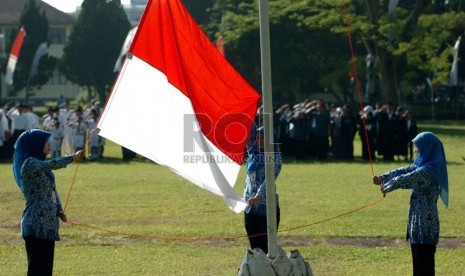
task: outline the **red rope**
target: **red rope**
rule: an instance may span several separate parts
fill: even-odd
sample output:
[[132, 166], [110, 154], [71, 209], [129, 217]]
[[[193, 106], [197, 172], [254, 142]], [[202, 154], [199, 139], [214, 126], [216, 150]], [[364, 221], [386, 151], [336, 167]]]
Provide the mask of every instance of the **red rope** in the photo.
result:
[[373, 165], [373, 161], [372, 159], [370, 145], [368, 137], [368, 133], [366, 127], [366, 121], [364, 116], [363, 115], [363, 103], [361, 93], [361, 89], [360, 82], [358, 78], [358, 75], [356, 63], [356, 57], [355, 52], [353, 48], [351, 33], [350, 28], [350, 24], [348, 19], [347, 10], [345, 2], [345, 0], [342, 0], [343, 4], [344, 15], [344, 19], [346, 24], [348, 36], [348, 38], [351, 54], [351, 59], [353, 64], [353, 68], [355, 76], [356, 85], [358, 94], [359, 104], [360, 111], [362, 111], [362, 116], [361, 116], [363, 124], [365, 140], [368, 148], [368, 152], [369, 160], [371, 168], [372, 176], [375, 176]]
[[[188, 238], [182, 237], [165, 237], [152, 235], [131, 233], [122, 231], [118, 231], [105, 228], [97, 226], [93, 226], [88, 224], [79, 223], [75, 221], [68, 221], [69, 224], [77, 227], [89, 229], [104, 232], [111, 234], [143, 239], [165, 241], [197, 242], [202, 241], [202, 242], [223, 241], [235, 240], [239, 239], [256, 237], [263, 236], [267, 235], [267, 233], [261, 233], [249, 236], [245, 235], [232, 236], [228, 237], [213, 237], [209, 238], [193, 237]], [[307, 224], [278, 231], [279, 232], [288, 232], [317, 225], [348, 215], [367, 208], [377, 204], [384, 200], [385, 197], [382, 198], [357, 208], [341, 214], [325, 219], [315, 222]]]

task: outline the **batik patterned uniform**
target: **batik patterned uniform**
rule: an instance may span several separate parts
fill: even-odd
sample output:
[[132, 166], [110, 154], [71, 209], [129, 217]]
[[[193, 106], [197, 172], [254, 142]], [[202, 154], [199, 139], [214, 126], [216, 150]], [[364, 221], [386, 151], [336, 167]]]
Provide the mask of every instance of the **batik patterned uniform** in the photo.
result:
[[439, 186], [434, 180], [430, 173], [424, 170], [418, 170], [417, 165], [411, 165], [403, 168], [393, 170], [383, 175], [383, 182], [382, 187], [385, 192], [389, 192], [400, 188], [405, 189], [412, 189], [412, 193], [410, 198], [410, 202], [407, 233], [407, 239], [414, 244], [437, 244], [439, 239], [439, 221], [437, 203], [440, 191]]
[[21, 169], [22, 185], [22, 190], [26, 203], [25, 208], [23, 212], [21, 224], [22, 237], [34, 237], [40, 239], [51, 241], [59, 240], [58, 227], [59, 229], [58, 215], [62, 208], [60, 200], [55, 188], [55, 183], [53, 173], [49, 170], [63, 168], [73, 161], [73, 156], [67, 156], [44, 161], [31, 157], [26, 159]]

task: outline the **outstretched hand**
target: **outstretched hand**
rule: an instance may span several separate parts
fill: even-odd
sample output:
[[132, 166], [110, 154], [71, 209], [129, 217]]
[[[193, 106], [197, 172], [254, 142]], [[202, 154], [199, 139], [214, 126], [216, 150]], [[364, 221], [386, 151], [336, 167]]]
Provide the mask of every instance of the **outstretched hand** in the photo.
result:
[[73, 162], [80, 161], [82, 157], [84, 152], [81, 150], [78, 151], [72, 155], [73, 159]]
[[384, 190], [382, 185], [381, 185], [383, 181], [383, 177], [381, 176], [373, 176], [373, 184], [378, 185], [380, 185], [380, 190], [383, 195], [384, 198], [386, 196], [386, 192]]
[[383, 180], [383, 177], [381, 176], [373, 176], [373, 184], [377, 185], [381, 185]]

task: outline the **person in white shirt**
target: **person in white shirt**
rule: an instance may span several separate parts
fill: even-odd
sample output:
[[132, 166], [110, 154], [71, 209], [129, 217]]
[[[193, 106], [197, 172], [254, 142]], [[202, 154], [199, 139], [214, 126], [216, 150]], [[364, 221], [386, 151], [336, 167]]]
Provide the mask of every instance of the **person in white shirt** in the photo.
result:
[[36, 129], [40, 127], [39, 118], [33, 111], [33, 110], [32, 106], [26, 104], [24, 112], [28, 118], [28, 123], [26, 127], [26, 130]]
[[44, 130], [48, 131], [54, 128], [53, 124], [55, 123], [55, 119], [59, 120], [58, 119], [58, 109], [50, 107], [45, 115], [43, 115], [42, 120], [43, 118], [42, 126]]
[[63, 128], [64, 134], [64, 136], [62, 146], [62, 154], [68, 154], [73, 152], [73, 136], [72, 129], [69, 124], [71, 118], [73, 114], [73, 112], [69, 107], [69, 103], [66, 101], [60, 105], [58, 113], [58, 116], [61, 128]]
[[[78, 108], [74, 113], [75, 121], [69, 123], [69, 125], [72, 129], [73, 135], [73, 149], [82, 150], [84, 147], [86, 140], [87, 125], [82, 116], [82, 108]], [[82, 157], [83, 157], [84, 160], [84, 154]]]
[[27, 129], [29, 122], [28, 116], [25, 113], [25, 106], [21, 104], [20, 104], [8, 110], [7, 114], [6, 114], [12, 121], [11, 127], [11, 131], [13, 139], [13, 144], [21, 134]]
[[50, 141], [50, 146], [51, 158], [54, 158], [61, 157], [61, 148], [64, 135], [63, 130], [60, 126], [59, 120], [58, 119], [54, 119], [50, 129], [49, 130], [51, 134]]
[[92, 109], [86, 121], [88, 129], [89, 137], [89, 145], [88, 143], [89, 148], [90, 160], [95, 160], [99, 158], [100, 156], [100, 149], [99, 149], [101, 142], [100, 140], [103, 139], [96, 133], [94, 133], [97, 122], [97, 111], [94, 109]]

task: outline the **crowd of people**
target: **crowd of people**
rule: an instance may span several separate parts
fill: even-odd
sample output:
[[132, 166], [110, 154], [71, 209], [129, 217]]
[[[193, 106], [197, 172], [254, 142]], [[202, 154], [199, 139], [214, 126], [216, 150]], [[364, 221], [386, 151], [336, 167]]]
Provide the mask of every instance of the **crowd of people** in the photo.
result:
[[406, 110], [401, 106], [395, 108], [393, 104], [389, 102], [385, 104], [378, 103], [373, 107], [367, 104], [360, 112], [356, 112], [347, 104], [340, 107], [330, 104], [321, 99], [319, 100], [302, 102], [294, 105], [286, 104], [280, 107], [275, 111], [274, 118], [275, 127], [284, 157], [303, 159], [315, 158], [319, 160], [325, 160], [330, 155], [336, 159], [354, 159], [354, 139], [358, 132], [362, 145], [362, 157], [367, 160], [382, 156], [384, 160], [393, 161], [394, 157], [411, 161], [413, 157], [413, 145], [411, 141], [418, 133], [417, 123], [414, 119], [410, 110]]
[[[358, 133], [362, 146], [362, 159], [375, 159], [381, 156], [385, 160], [391, 161], [395, 159], [413, 160], [413, 146], [411, 141], [418, 133], [417, 122], [413, 119], [411, 111], [407, 110], [400, 106], [396, 108], [392, 103], [381, 104], [377, 103], [374, 107], [367, 105], [359, 112], [354, 112], [350, 105], [343, 105], [339, 107], [320, 99], [312, 101], [305, 101], [294, 105], [286, 104], [276, 109], [274, 116], [275, 129], [281, 148], [283, 156], [301, 160], [308, 159], [326, 160], [330, 155], [335, 159], [349, 160], [354, 158], [354, 140]], [[0, 159], [11, 159], [13, 154], [13, 146], [20, 134], [27, 130], [39, 128], [51, 132], [51, 158], [73, 153], [85, 147], [85, 143], [89, 138], [87, 156], [88, 160], [96, 160], [102, 157], [105, 142], [104, 138], [93, 134], [101, 109], [100, 102], [93, 100], [85, 107], [79, 106], [71, 108], [68, 101], [64, 101], [48, 109], [47, 113], [41, 118], [35, 114], [31, 106], [22, 104], [16, 105], [6, 105], [0, 111]], [[129, 160], [135, 157], [134, 153], [122, 147], [123, 159]]]
[[30, 105], [20, 104], [15, 105], [7, 104], [0, 111], [0, 159], [11, 159], [14, 151], [14, 146], [18, 138], [23, 132], [34, 129], [42, 129], [51, 133], [50, 141], [51, 153], [51, 157], [54, 158], [70, 154], [83, 149], [88, 140], [87, 150], [88, 149], [87, 159], [91, 160], [96, 160], [103, 157], [103, 152], [105, 143], [105, 139], [98, 135], [94, 135], [98, 119], [101, 112], [101, 107], [100, 102], [93, 100], [84, 109], [81, 105], [72, 109], [68, 101], [59, 102], [55, 107], [50, 107], [47, 112], [41, 118], [35, 113]]

